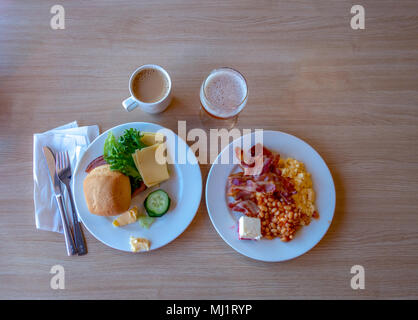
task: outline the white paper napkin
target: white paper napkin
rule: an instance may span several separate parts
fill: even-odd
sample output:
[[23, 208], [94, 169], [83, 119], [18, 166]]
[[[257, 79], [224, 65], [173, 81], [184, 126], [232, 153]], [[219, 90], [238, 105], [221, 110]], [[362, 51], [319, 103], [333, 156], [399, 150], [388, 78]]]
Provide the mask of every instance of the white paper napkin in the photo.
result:
[[[98, 125], [78, 127], [77, 121], [65, 125], [40, 134], [34, 134], [34, 151], [33, 164], [34, 186], [34, 194], [35, 216], [36, 228], [39, 229], [63, 233], [61, 220], [58, 207], [50, 178], [46, 161], [42, 150], [43, 146], [48, 146], [54, 153], [62, 151], [68, 151], [71, 164], [71, 169], [73, 173], [76, 165], [76, 164], [87, 147], [99, 134], [99, 130]], [[71, 222], [71, 208], [65, 187], [62, 184], [61, 188], [63, 192], [68, 216]]]

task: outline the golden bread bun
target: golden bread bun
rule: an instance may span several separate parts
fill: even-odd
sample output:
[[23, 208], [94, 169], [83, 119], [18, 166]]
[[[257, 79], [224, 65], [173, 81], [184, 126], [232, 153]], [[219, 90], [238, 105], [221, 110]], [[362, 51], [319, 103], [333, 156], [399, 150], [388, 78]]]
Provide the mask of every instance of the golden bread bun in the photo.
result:
[[129, 209], [131, 201], [131, 187], [129, 177], [117, 171], [111, 171], [110, 166], [106, 164], [95, 168], [88, 174], [83, 183], [83, 188], [86, 201], [89, 211], [94, 214], [102, 216], [111, 216], [121, 214]]

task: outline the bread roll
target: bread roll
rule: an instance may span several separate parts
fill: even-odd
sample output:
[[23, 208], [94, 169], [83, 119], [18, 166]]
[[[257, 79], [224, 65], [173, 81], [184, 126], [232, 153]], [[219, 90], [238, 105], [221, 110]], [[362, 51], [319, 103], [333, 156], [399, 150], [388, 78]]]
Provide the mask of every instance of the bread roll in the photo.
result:
[[121, 214], [129, 209], [131, 201], [131, 189], [129, 177], [117, 171], [111, 171], [110, 166], [106, 164], [95, 168], [88, 174], [83, 183], [83, 188], [86, 201], [89, 211], [95, 215], [106, 216], [111, 216]]

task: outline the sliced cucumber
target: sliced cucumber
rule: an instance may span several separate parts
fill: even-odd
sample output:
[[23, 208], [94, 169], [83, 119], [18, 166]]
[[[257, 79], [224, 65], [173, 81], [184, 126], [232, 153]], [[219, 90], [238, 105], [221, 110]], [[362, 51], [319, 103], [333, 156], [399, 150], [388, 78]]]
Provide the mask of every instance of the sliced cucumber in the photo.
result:
[[144, 206], [147, 212], [150, 217], [160, 217], [164, 215], [168, 210], [170, 205], [171, 200], [167, 193], [163, 190], [162, 189], [158, 189], [158, 190], [151, 192], [147, 197], [144, 202]]

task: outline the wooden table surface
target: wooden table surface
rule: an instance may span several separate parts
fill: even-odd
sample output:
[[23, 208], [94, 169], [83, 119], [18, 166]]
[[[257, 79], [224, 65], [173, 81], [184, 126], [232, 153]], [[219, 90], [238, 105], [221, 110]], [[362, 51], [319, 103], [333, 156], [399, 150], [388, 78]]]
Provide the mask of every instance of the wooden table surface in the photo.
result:
[[[50, 9], [57, 1], [24, 1], [2, 0], [0, 6], [0, 298], [115, 299], [202, 299], [355, 298], [418, 298], [418, 147], [418, 2], [414, 0], [379, 0], [357, 1], [366, 8], [365, 30], [353, 30], [350, 26], [352, 0], [237, 1], [158, 1], [65, 1], [65, 30], [52, 30]], [[62, 234], [36, 230], [34, 220], [32, 160], [33, 154], [33, 135], [75, 120], [81, 125], [98, 124], [102, 132], [116, 125], [133, 121], [153, 122], [177, 131], [177, 120], [186, 120], [188, 129], [199, 127], [199, 86], [210, 70], [220, 66], [235, 67], [246, 76], [250, 89], [248, 105], [239, 118], [238, 128], [260, 128], [283, 131], [297, 136], [311, 144], [324, 158], [333, 173], [337, 195], [335, 217], [327, 234], [317, 246], [299, 258], [281, 263], [265, 263], [249, 259], [232, 250], [218, 235], [208, 217], [204, 197], [194, 220], [184, 233], [169, 245], [145, 255], [120, 252], [106, 246], [86, 232], [89, 254], [82, 257], [66, 257]], [[163, 65], [173, 77], [175, 100], [164, 113], [154, 116], [136, 110], [129, 114], [122, 109], [121, 101], [128, 96], [128, 78], [135, 68], [148, 62]], [[65, 267], [65, 290], [52, 290], [50, 268], [58, 264]], [[350, 285], [352, 265], [362, 265], [365, 270], [365, 290], [353, 290]], [[204, 181], [210, 166], [201, 165]]]

